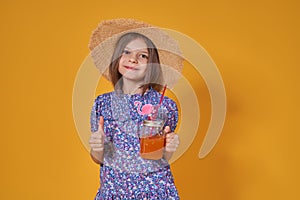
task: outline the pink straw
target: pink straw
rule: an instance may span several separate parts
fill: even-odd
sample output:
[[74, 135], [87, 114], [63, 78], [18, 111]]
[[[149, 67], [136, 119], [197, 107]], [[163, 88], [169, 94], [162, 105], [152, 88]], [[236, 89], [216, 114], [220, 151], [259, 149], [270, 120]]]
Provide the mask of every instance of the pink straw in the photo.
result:
[[165, 85], [163, 90], [162, 95], [160, 99], [159, 105], [163, 104], [162, 103], [165, 92], [167, 85]]
[[149, 121], [150, 119], [155, 120], [157, 116], [159, 107], [161, 106], [163, 99], [166, 89], [167, 85], [165, 85], [161, 96], [160, 101], [158, 105], [159, 106], [155, 106], [154, 112], [152, 117], [148, 116]]

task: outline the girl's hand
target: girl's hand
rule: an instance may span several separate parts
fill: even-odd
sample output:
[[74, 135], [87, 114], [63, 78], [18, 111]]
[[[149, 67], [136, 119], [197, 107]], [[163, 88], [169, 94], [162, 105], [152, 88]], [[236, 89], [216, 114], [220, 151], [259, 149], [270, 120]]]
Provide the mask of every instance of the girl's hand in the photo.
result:
[[166, 135], [166, 142], [165, 151], [171, 153], [175, 152], [177, 148], [178, 147], [180, 142], [179, 141], [179, 136], [173, 132], [170, 132], [170, 127], [168, 126], [166, 126], [164, 130]]
[[105, 137], [103, 129], [103, 122], [104, 124], [103, 116], [100, 116], [99, 125], [98, 130], [96, 132], [92, 133], [89, 140], [89, 144], [91, 148], [91, 151], [96, 152], [102, 152], [104, 148], [104, 137]]

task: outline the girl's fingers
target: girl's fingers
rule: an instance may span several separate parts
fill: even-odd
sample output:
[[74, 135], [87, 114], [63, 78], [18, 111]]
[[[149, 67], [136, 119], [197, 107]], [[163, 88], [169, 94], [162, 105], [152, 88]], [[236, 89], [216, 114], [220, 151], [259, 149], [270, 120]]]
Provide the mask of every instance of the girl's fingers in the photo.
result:
[[98, 147], [91, 147], [92, 150], [96, 152], [101, 151], [105, 150], [104, 149], [104, 147], [102, 146]]
[[90, 137], [92, 139], [98, 139], [102, 140], [104, 136], [104, 135], [100, 133], [102, 132], [97, 132], [99, 131], [92, 133]]
[[89, 141], [90, 145], [93, 144], [103, 144], [104, 142], [104, 135], [99, 132], [95, 132], [91, 134]]
[[99, 141], [92, 141], [94, 140], [90, 141], [90, 146], [93, 151], [103, 151], [104, 147], [104, 145], [101, 141], [97, 140]]
[[167, 135], [166, 140], [166, 151], [171, 152], [175, 152], [177, 148], [179, 145], [179, 139], [178, 135], [174, 133], [171, 133]]
[[168, 133], [166, 136], [166, 142], [168, 142], [172, 140], [175, 136], [177, 134], [173, 133]]
[[104, 146], [102, 144], [96, 143], [95, 144], [91, 144], [91, 148], [102, 148]]
[[102, 144], [103, 142], [103, 140], [101, 139], [97, 139], [91, 138], [89, 141], [90, 144], [99, 144], [97, 143]]

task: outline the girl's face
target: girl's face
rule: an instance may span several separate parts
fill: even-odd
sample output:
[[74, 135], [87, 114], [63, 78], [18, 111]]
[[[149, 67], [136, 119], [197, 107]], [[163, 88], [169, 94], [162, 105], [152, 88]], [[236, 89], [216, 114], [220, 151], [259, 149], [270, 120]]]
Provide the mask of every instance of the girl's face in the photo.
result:
[[146, 43], [142, 40], [143, 39], [137, 38], [128, 43], [124, 49], [120, 59], [119, 62], [118, 70], [123, 77], [123, 79], [127, 79], [131, 81], [137, 82], [137, 83], [142, 81], [145, 77], [148, 60], [149, 54]]

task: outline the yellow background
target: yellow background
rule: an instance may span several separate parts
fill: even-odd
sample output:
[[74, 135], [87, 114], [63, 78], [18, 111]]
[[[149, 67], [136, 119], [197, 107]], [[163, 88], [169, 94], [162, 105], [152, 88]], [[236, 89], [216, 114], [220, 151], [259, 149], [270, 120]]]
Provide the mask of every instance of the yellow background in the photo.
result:
[[[102, 19], [125, 17], [133, 17], [155, 25], [176, 30], [188, 35], [194, 39], [206, 49], [216, 63], [224, 80], [228, 101], [227, 119], [221, 137], [213, 151], [204, 160], [199, 160], [197, 156], [205, 131], [205, 125], [188, 151], [178, 160], [172, 164], [173, 173], [182, 199], [236, 200], [271, 199], [299, 199], [299, 167], [300, 140], [299, 131], [299, 66], [300, 24], [299, 2], [290, 0], [284, 1], [208, 1], [188, 0], [179, 2], [158, 0], [148, 1], [61, 1], [55, 0], [39, 1], [35, 0], [21, 1], [4, 1], [0, 3], [1, 44], [0, 63], [1, 100], [0, 155], [1, 162], [0, 181], [0, 200], [21, 199], [25, 200], [40, 199], [93, 199], [98, 186], [98, 166], [92, 162], [87, 151], [82, 144], [76, 132], [72, 114], [72, 90], [77, 71], [89, 52], [87, 47], [91, 32]], [[193, 79], [193, 87], [200, 88], [192, 77], [192, 71], [185, 69], [186, 75]], [[209, 108], [203, 107], [204, 116], [209, 115]], [[207, 100], [207, 92], [203, 92], [203, 97]]]

